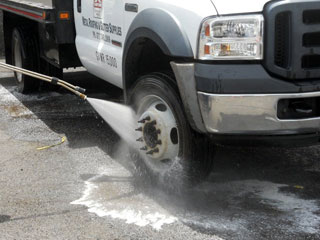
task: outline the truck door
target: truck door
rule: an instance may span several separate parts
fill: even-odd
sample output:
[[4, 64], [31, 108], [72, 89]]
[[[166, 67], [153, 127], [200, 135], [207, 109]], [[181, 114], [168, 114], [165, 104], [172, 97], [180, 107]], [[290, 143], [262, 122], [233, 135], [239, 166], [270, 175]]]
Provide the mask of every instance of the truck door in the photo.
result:
[[84, 67], [91, 73], [117, 86], [122, 87], [122, 65], [121, 61], [123, 49], [123, 17], [124, 5], [123, 0], [74, 0], [74, 9], [76, 32], [76, 46], [81, 61]]

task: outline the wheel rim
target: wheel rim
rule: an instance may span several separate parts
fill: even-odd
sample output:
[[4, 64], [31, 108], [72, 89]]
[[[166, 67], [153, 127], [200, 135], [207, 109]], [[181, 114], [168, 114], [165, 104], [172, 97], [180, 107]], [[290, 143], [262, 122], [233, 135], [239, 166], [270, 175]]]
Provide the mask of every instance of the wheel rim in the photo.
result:
[[[15, 41], [14, 50], [14, 64], [17, 68], [18, 67], [22, 68], [22, 63], [21, 48], [18, 40]], [[18, 81], [20, 84], [22, 81], [22, 74], [16, 72], [15, 74]]]
[[150, 95], [143, 98], [140, 102], [139, 108], [137, 112], [139, 118], [137, 131], [139, 132], [137, 141], [141, 147], [141, 154], [145, 160], [145, 161], [152, 169], [163, 172], [169, 169], [177, 159], [179, 155], [180, 144], [179, 129], [173, 112], [169, 106], [164, 100], [157, 96]]

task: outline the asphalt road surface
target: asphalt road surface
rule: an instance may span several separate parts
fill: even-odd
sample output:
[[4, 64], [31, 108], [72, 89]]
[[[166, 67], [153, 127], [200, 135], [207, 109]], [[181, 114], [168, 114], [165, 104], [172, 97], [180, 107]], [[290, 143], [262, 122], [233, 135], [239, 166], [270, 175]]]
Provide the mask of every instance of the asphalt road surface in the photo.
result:
[[[89, 105], [76, 97], [61, 90], [54, 92], [45, 91], [27, 96], [17, 93], [11, 73], [2, 71], [0, 78], [0, 239], [128, 239], [243, 239], [247, 240], [256, 239], [320, 239], [320, 147], [314, 147], [297, 149], [218, 147], [214, 170], [208, 180], [183, 194], [169, 194], [155, 187], [136, 172], [128, 157], [126, 146], [112, 129], [98, 117]], [[109, 87], [88, 75], [81, 73], [66, 73], [66, 78], [77, 82], [81, 85], [89, 88], [89, 95], [119, 100], [117, 89]], [[60, 144], [50, 148], [42, 147]]]

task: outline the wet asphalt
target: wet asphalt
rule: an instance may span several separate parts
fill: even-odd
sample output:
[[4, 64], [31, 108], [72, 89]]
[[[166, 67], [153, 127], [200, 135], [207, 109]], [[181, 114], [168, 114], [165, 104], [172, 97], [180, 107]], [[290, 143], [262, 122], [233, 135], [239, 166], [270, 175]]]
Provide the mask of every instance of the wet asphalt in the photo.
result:
[[[167, 193], [158, 188], [138, 173], [128, 157], [127, 147], [116, 134], [94, 111], [87, 103], [60, 89], [55, 92], [45, 90], [39, 93], [24, 95], [17, 93], [11, 73], [2, 70], [0, 79], [0, 239], [195, 239], [320, 239], [320, 147], [296, 148], [279, 148], [215, 147], [217, 151], [214, 170], [206, 181], [180, 194]], [[89, 89], [89, 96], [121, 102], [120, 91], [83, 72], [65, 73], [65, 78]], [[42, 150], [38, 148], [59, 144]], [[66, 137], [66, 141], [62, 143], [62, 137]]]

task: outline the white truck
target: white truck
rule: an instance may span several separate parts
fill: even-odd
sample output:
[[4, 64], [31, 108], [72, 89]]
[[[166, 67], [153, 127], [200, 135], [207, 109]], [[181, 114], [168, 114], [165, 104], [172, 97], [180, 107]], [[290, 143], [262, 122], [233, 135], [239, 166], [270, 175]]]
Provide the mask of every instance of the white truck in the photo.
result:
[[[63, 68], [83, 66], [91, 73], [123, 89], [125, 102], [134, 108], [139, 117], [136, 128], [141, 137], [137, 139], [143, 146], [140, 150], [147, 168], [165, 176], [205, 177], [210, 171], [213, 160], [214, 143], [301, 146], [319, 144], [320, 137], [320, 0], [314, 0], [158, 0], [23, 0], [0, 0], [0, 7], [4, 12], [4, 27], [6, 58], [7, 63], [60, 77]], [[20, 92], [27, 92], [38, 88], [37, 81], [21, 74], [15, 74]]]

